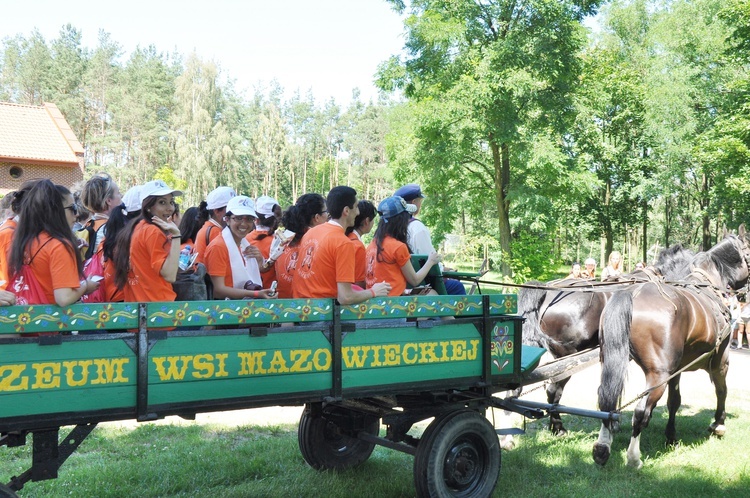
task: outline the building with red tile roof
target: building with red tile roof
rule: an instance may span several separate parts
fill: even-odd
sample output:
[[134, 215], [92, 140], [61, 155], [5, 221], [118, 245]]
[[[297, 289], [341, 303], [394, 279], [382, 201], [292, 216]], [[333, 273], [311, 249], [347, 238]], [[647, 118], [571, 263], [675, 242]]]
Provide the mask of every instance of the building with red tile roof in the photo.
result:
[[70, 187], [83, 180], [84, 164], [84, 149], [57, 106], [51, 103], [46, 103], [42, 106], [24, 105], [0, 102], [0, 196], [18, 188], [25, 181], [38, 178], [50, 178], [53, 182]]

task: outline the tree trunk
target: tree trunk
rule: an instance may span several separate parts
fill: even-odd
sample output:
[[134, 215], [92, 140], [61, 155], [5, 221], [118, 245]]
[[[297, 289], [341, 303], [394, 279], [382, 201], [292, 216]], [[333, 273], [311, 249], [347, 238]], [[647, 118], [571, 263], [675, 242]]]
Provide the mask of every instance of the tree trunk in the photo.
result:
[[700, 204], [702, 216], [702, 238], [701, 251], [708, 251], [712, 245], [711, 242], [712, 239], [710, 229], [710, 219], [708, 214], [709, 200], [709, 183], [707, 175], [704, 172], [702, 176], [701, 195], [701, 199]]
[[490, 136], [490, 142], [492, 151], [495, 174], [495, 194], [498, 213], [499, 234], [501, 251], [502, 251], [501, 272], [503, 276], [512, 276], [512, 271], [509, 263], [512, 258], [510, 225], [509, 222], [509, 203], [507, 199], [507, 195], [510, 181], [510, 168], [509, 147], [507, 143], [504, 143], [499, 146]]

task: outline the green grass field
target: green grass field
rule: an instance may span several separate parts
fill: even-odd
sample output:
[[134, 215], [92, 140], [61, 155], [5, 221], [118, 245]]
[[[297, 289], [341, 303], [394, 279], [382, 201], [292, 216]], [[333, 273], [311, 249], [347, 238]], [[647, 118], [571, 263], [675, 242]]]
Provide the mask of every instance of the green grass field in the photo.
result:
[[[296, 427], [290, 425], [270, 426], [164, 425], [145, 423], [133, 428], [110, 426], [97, 428], [62, 468], [58, 480], [29, 483], [19, 494], [28, 497], [194, 497], [293, 497], [387, 497], [414, 496], [411, 456], [377, 447], [371, 458], [360, 467], [346, 472], [317, 472], [306, 465], [297, 448]], [[611, 461], [602, 469], [591, 460], [591, 451], [599, 426], [594, 420], [567, 416], [568, 436], [559, 438], [546, 431], [546, 420], [529, 423], [526, 435], [518, 438], [515, 450], [502, 452], [502, 467], [495, 496], [572, 497], [651, 496], [655, 497], [716, 496], [746, 496], [750, 485], [750, 460], [748, 456], [750, 388], [732, 389], [728, 403], [727, 437], [720, 439], [707, 436], [706, 428], [712, 420], [714, 399], [706, 375], [702, 372], [683, 375], [683, 406], [678, 417], [679, 447], [665, 448], [663, 432], [666, 425], [665, 399], [656, 409], [650, 426], [641, 439], [644, 467], [639, 472], [625, 466], [625, 449], [628, 443], [631, 411], [626, 411], [622, 430], [615, 440]], [[30, 461], [30, 447], [2, 449], [5, 455], [0, 466], [0, 478], [4, 482], [26, 469]], [[750, 362], [750, 354], [736, 355], [734, 361]], [[685, 381], [694, 375], [698, 382]]]

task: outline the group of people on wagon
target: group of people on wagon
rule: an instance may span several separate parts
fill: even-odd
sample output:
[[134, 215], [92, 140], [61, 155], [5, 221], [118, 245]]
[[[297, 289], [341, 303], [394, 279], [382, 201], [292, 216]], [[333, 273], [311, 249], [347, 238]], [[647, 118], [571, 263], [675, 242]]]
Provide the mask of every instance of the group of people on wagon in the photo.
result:
[[[356, 304], [376, 296], [399, 296], [420, 284], [441, 258], [433, 248], [428, 229], [417, 218], [424, 196], [419, 185], [408, 183], [376, 206], [370, 201], [357, 199], [357, 192], [349, 186], [336, 186], [324, 197], [316, 193], [306, 193], [284, 211], [275, 199], [265, 195], [254, 199], [237, 193], [231, 187], [221, 186], [208, 193], [204, 202], [181, 213], [176, 201], [182, 193], [158, 179], [129, 189], [123, 196], [111, 176], [99, 173], [87, 181], [76, 195], [67, 188], [45, 179], [29, 181], [4, 198], [8, 210], [0, 226], [0, 304], [56, 304], [64, 306], [79, 302], [139, 302], [172, 301], [178, 297], [172, 285], [186, 268], [204, 264], [214, 299], [293, 298], [336, 298], [343, 304]], [[425, 266], [415, 271], [410, 254], [428, 254]], [[466, 293], [461, 282], [446, 281], [448, 293]], [[372, 241], [367, 248], [361, 237], [374, 230]]]

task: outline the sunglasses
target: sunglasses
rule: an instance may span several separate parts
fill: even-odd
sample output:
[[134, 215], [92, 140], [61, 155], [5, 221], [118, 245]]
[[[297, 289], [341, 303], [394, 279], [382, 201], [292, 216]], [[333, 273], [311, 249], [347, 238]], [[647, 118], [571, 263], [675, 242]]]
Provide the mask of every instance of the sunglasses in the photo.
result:
[[78, 215], [79, 211], [78, 207], [76, 204], [72, 204], [72, 205], [64, 207], [64, 209], [69, 210], [76, 216]]

